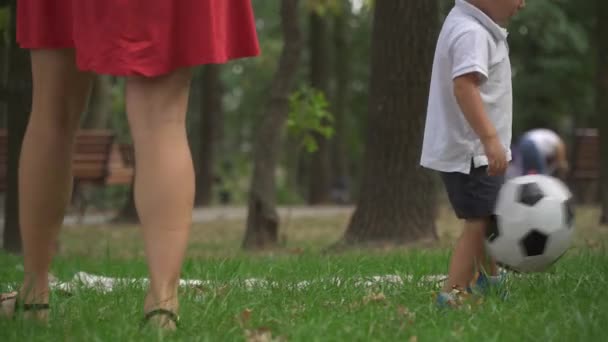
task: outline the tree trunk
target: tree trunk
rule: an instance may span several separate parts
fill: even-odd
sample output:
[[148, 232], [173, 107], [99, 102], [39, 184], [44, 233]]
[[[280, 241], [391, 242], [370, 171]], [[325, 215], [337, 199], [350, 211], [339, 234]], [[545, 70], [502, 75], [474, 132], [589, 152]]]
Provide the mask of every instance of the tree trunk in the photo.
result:
[[281, 0], [281, 22], [284, 44], [278, 67], [273, 80], [270, 92], [270, 98], [267, 106], [268, 111], [257, 133], [254, 149], [254, 169], [250, 192], [246, 232], [243, 241], [243, 248], [250, 249], [261, 249], [276, 245], [278, 239], [279, 219], [276, 209], [276, 195], [275, 170], [280, 150], [282, 137], [288, 111], [288, 98], [293, 89], [294, 82], [300, 60], [301, 42], [298, 15], [298, 0]]
[[214, 175], [214, 159], [215, 143], [220, 135], [216, 133], [222, 128], [219, 124], [222, 113], [222, 89], [220, 79], [221, 65], [206, 65], [203, 69], [201, 80], [201, 100], [202, 98], [200, 118], [199, 157], [197, 164], [196, 175], [196, 191], [195, 204], [198, 206], [207, 206], [211, 204]]
[[[311, 67], [310, 74], [311, 86], [323, 92], [327, 99], [329, 93], [329, 74], [328, 70], [329, 66], [329, 62], [328, 58], [329, 52], [329, 43], [327, 25], [327, 16], [322, 16], [313, 10], [310, 14], [310, 35], [309, 40], [311, 57], [310, 58]], [[329, 201], [330, 178], [331, 169], [330, 158], [330, 145], [328, 139], [318, 134], [315, 134], [318, 148], [312, 155], [310, 167], [309, 190], [309, 204], [315, 205], [325, 203]]]
[[597, 76], [597, 116], [599, 128], [600, 145], [601, 199], [601, 217], [600, 222], [603, 224], [608, 224], [608, 42], [606, 38], [608, 35], [608, 2], [605, 0], [597, 0], [598, 9], [596, 13], [598, 13], [597, 30], [598, 53]]
[[[9, 43], [5, 38], [0, 41], [0, 80], [2, 87], [2, 97], [0, 101], [0, 128], [6, 129], [7, 111], [7, 102], [8, 98], [7, 93], [9, 62], [10, 58], [9, 57], [10, 50]], [[0, 34], [4, 37], [9, 37], [11, 30], [10, 25], [7, 25], [10, 27], [6, 27], [0, 30]]]
[[112, 86], [110, 76], [100, 75], [95, 77], [90, 99], [89, 100], [88, 110], [84, 119], [81, 125], [83, 128], [90, 129], [104, 129], [108, 127], [112, 109], [111, 88]]
[[3, 247], [6, 251], [17, 254], [21, 254], [22, 246], [19, 224], [18, 187], [18, 168], [23, 137], [28, 123], [31, 106], [32, 83], [29, 51], [18, 48], [15, 39], [15, 16], [16, 2], [11, 0], [11, 28], [9, 52], [8, 87], [8, 94], [7, 111], [11, 114], [7, 115], [8, 148], [7, 185], [5, 205], [5, 223], [3, 237]]
[[350, 177], [347, 171], [347, 153], [345, 131], [345, 122], [346, 118], [345, 113], [348, 101], [348, 89], [350, 70], [350, 56], [348, 52], [347, 33], [347, 24], [350, 12], [350, 7], [348, 1], [343, 0], [341, 10], [334, 18], [334, 28], [333, 37], [335, 50], [334, 59], [334, 70], [336, 78], [336, 84], [333, 103], [334, 124], [335, 132], [332, 142], [332, 167], [332, 182], [331, 186], [333, 202], [344, 203], [349, 202], [349, 193]]
[[345, 233], [344, 242], [351, 244], [396, 244], [407, 243], [427, 238], [436, 238], [436, 185], [432, 174], [418, 167], [434, 50], [439, 24], [430, 18], [437, 18], [438, 5], [437, 0], [412, 0], [406, 1], [378, 0], [375, 4], [372, 44], [371, 76], [366, 148], [364, 159], [361, 190], [356, 209]]

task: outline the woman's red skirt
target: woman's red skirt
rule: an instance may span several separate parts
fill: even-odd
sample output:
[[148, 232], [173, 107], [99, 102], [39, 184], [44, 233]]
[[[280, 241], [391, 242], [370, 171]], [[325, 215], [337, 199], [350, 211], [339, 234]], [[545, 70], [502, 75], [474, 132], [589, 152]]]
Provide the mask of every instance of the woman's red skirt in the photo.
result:
[[219, 64], [234, 59], [259, 55], [259, 46], [252, 7], [250, 0], [17, 0], [17, 41], [22, 48], [33, 49], [75, 48], [78, 67], [82, 70], [121, 76], [133, 75], [156, 76], [167, 73], [177, 68], [206, 64]]

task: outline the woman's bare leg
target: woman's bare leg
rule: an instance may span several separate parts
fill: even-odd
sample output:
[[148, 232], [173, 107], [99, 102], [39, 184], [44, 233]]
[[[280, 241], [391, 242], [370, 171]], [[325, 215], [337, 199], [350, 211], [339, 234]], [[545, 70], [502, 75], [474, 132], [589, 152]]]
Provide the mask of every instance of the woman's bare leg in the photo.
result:
[[[19, 294], [22, 303], [48, 303], [49, 292], [48, 285], [48, 274], [54, 250], [54, 244], [58, 236], [71, 193], [72, 183], [71, 158], [74, 139], [80, 115], [85, 109], [92, 78], [91, 74], [81, 72], [77, 70], [73, 50], [32, 50], [31, 55], [33, 83], [33, 98], [31, 114], [23, 142], [19, 170], [19, 214], [24, 256], [24, 281]], [[14, 307], [14, 300], [3, 301], [2, 311], [10, 316]], [[47, 311], [29, 313], [46, 320]]]
[[[187, 245], [191, 222], [194, 197], [194, 174], [192, 160], [187, 138], [186, 125], [186, 118], [191, 76], [191, 70], [183, 69], [164, 76], [152, 78], [133, 77], [128, 79], [126, 92], [127, 112], [134, 142], [136, 166], [135, 187], [135, 203], [141, 221], [150, 278], [150, 288], [144, 304], [145, 311], [161, 308], [178, 311], [177, 293], [181, 269]], [[164, 315], [153, 317], [153, 321], [162, 327], [173, 328], [173, 323]]]

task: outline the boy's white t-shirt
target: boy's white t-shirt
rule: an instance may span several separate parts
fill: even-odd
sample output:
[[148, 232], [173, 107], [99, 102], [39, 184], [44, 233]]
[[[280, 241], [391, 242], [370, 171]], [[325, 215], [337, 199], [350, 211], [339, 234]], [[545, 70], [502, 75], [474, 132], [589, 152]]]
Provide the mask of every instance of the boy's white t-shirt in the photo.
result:
[[511, 161], [512, 117], [512, 93], [511, 70], [506, 30], [497, 24], [478, 8], [464, 0], [456, 0], [456, 4], [445, 20], [438, 39], [434, 58], [421, 158], [421, 166], [444, 172], [454, 172], [469, 173], [472, 160], [475, 167], [487, 165], [488, 161], [479, 138], [468, 123], [458, 104], [453, 91], [453, 78], [469, 73], [476, 72], [482, 77], [479, 89], [486, 113], [496, 129], [500, 140], [506, 150], [507, 160]]

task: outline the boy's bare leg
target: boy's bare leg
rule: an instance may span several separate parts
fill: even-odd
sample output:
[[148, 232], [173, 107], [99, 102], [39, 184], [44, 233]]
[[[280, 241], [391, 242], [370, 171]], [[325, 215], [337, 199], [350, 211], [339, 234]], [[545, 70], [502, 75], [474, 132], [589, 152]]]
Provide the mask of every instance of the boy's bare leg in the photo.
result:
[[450, 262], [448, 274], [448, 278], [443, 288], [443, 292], [449, 292], [455, 287], [462, 289], [466, 289], [470, 284], [474, 276], [476, 265], [485, 258], [485, 254], [483, 246], [483, 242], [486, 220], [479, 219], [473, 220], [465, 220], [464, 229], [454, 249]]
[[483, 262], [478, 268], [478, 270], [488, 276], [494, 276], [498, 275], [498, 268], [496, 262], [496, 260], [488, 254], [484, 246], [482, 246], [481, 252], [478, 256], [478, 260], [483, 260]]

